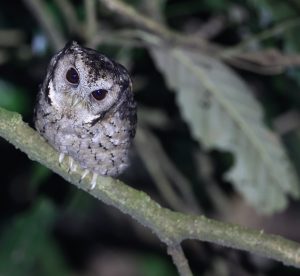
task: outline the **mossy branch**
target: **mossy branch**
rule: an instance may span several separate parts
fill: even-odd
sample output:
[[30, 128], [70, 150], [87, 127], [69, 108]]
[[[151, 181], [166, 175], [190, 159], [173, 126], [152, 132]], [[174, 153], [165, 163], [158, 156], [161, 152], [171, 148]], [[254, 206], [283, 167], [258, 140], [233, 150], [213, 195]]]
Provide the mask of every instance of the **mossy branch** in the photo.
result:
[[[134, 189], [118, 180], [113, 179], [109, 177], [98, 177], [96, 188], [93, 190], [89, 190], [91, 178], [90, 175], [80, 182], [82, 170], [78, 168], [76, 172], [70, 172], [67, 159], [60, 165], [58, 161], [59, 155], [38, 133], [23, 122], [19, 114], [0, 108], [0, 135], [2, 137], [27, 154], [30, 159], [37, 161], [41, 163], [61, 176], [66, 180], [89, 193], [93, 196], [129, 215], [145, 226], [149, 228], [168, 246], [170, 255], [176, 247], [178, 252], [183, 255], [180, 245], [181, 241], [188, 239], [196, 239], [202, 241], [207, 241], [226, 246], [247, 251], [282, 262], [287, 265], [291, 265], [300, 268], [300, 244], [278, 236], [265, 234], [264, 232], [242, 227], [234, 224], [224, 223], [201, 216], [189, 215], [172, 211], [162, 207], [143, 192]], [[179, 259], [184, 260], [184, 256], [174, 255], [173, 260]], [[188, 268], [181, 267], [182, 271], [189, 271]]]

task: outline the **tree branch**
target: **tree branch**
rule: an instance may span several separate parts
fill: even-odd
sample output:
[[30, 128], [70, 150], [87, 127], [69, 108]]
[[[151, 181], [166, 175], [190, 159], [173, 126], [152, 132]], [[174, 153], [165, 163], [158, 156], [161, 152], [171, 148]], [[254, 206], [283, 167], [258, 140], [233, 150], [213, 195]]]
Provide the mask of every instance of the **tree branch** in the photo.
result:
[[168, 254], [172, 256], [173, 262], [181, 276], [192, 276], [192, 273], [189, 267], [188, 262], [180, 245], [176, 245], [172, 246], [169, 246], [168, 249]]
[[129, 215], [145, 226], [149, 228], [170, 248], [178, 245], [182, 241], [186, 239], [195, 239], [203, 241], [207, 241], [226, 246], [247, 251], [282, 262], [287, 265], [291, 265], [300, 268], [300, 244], [283, 238], [279, 236], [265, 234], [264, 232], [245, 228], [237, 225], [224, 223], [201, 216], [189, 215], [172, 211], [162, 207], [143, 192], [134, 189], [117, 180], [107, 177], [99, 176], [95, 190], [89, 190], [91, 179], [90, 174], [82, 181], [80, 181], [81, 175], [83, 171], [79, 169], [75, 172], [69, 172], [67, 159], [60, 165], [58, 161], [59, 154], [48, 144], [44, 140], [39, 134], [23, 122], [19, 114], [0, 108], [0, 135], [8, 141], [27, 154], [30, 159], [40, 162], [76, 186], [88, 192], [93, 196]]
[[[99, 0], [100, 3], [113, 13], [118, 15], [124, 20], [138, 27], [139, 31], [145, 30], [144, 34], [147, 33], [153, 35], [162, 40], [161, 42], [166, 43], [175, 47], [179, 47], [201, 52], [207, 55], [210, 55], [227, 63], [238, 68], [261, 74], [279, 74], [289, 67], [294, 66], [299, 66], [300, 62], [299, 54], [287, 55], [272, 48], [271, 55], [269, 50], [262, 50], [254, 52], [244, 52], [242, 51], [249, 43], [254, 41], [258, 42], [265, 39], [273, 36], [287, 29], [289, 29], [299, 25], [299, 19], [289, 20], [269, 30], [263, 32], [247, 39], [234, 47], [227, 48], [209, 41], [197, 34], [188, 35], [175, 31], [145, 15], [142, 15], [131, 6], [124, 2], [119, 0]], [[145, 34], [139, 38], [145, 38]]]
[[222, 49], [220, 46], [210, 42], [198, 36], [197, 37], [184, 35], [172, 30], [144, 15], [142, 15], [129, 5], [121, 1], [117, 0], [99, 0], [104, 6], [112, 12], [119, 15], [124, 19], [140, 28], [158, 36], [168, 43], [172, 44], [179, 44], [179, 45], [195, 49], [200, 49], [209, 54], [214, 55]]

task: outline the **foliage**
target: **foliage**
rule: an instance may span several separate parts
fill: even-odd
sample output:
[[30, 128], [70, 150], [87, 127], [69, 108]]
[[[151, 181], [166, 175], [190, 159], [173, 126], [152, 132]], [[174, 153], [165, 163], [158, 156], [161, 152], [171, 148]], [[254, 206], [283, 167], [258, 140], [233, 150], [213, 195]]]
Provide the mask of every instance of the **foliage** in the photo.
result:
[[299, 188], [295, 173], [287, 158], [283, 148], [276, 136], [263, 125], [262, 113], [258, 103], [254, 99], [246, 84], [241, 81], [234, 73], [217, 61], [200, 55], [193, 55], [183, 51], [174, 51], [170, 49], [153, 50], [153, 55], [159, 67], [165, 75], [169, 86], [178, 93], [177, 100], [183, 115], [190, 127], [194, 137], [202, 143], [206, 149], [217, 148], [234, 153], [236, 160], [234, 166], [227, 174], [227, 179], [232, 181], [240, 192], [261, 212], [270, 213], [285, 208], [287, 203], [285, 193], [294, 195], [295, 197], [299, 195]]

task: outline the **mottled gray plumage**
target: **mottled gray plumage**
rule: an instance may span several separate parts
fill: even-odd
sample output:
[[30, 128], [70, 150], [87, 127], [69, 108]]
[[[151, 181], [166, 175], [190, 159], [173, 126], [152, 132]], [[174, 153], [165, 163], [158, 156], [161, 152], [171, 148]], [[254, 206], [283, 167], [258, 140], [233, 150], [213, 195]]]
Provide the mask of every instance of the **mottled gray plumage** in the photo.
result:
[[127, 70], [121, 65], [94, 50], [82, 47], [73, 41], [53, 57], [48, 68], [47, 74], [38, 95], [35, 113], [35, 125], [40, 134], [58, 151], [71, 157], [83, 167], [97, 174], [115, 176], [123, 172], [128, 164], [128, 152], [135, 133], [136, 123], [136, 106], [131, 89], [131, 81]]

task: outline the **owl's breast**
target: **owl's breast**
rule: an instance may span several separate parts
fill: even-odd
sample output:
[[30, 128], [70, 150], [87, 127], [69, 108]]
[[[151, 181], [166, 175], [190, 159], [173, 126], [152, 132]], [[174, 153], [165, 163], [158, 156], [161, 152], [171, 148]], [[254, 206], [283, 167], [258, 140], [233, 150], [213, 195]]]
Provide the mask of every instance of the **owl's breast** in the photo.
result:
[[88, 116], [84, 113], [74, 115], [74, 113], [58, 112], [53, 112], [45, 117], [41, 113], [36, 122], [37, 128], [52, 146], [57, 150], [71, 157], [78, 162], [82, 167], [103, 175], [118, 175], [127, 167], [128, 161], [128, 153], [131, 142], [130, 132], [128, 130], [128, 122], [123, 120], [115, 113], [114, 116], [101, 119], [92, 116]]

